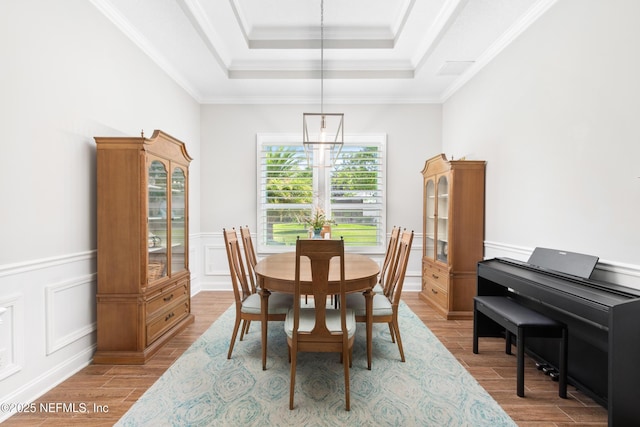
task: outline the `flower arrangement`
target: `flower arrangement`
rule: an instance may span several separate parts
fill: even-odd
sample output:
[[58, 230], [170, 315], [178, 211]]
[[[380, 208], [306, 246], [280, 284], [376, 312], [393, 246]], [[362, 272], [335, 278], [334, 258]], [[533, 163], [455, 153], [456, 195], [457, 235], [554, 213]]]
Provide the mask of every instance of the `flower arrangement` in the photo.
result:
[[319, 230], [325, 225], [335, 224], [334, 220], [327, 218], [327, 217], [323, 209], [316, 207], [310, 217], [304, 217], [299, 219], [300, 223], [304, 224], [315, 230]]

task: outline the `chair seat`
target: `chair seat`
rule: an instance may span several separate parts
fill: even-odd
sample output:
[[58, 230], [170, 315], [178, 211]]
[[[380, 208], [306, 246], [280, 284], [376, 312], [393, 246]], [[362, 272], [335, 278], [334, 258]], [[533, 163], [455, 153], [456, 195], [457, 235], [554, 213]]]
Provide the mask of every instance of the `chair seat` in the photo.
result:
[[[300, 308], [300, 315], [299, 332], [310, 332], [313, 328], [315, 324], [315, 308]], [[340, 309], [326, 309], [326, 320], [327, 328], [332, 332], [340, 333], [341, 331]], [[346, 313], [347, 334], [350, 339], [355, 334], [356, 328], [355, 311], [347, 308]], [[284, 326], [285, 332], [290, 339], [293, 336], [294, 310], [290, 308], [285, 319]]]
[[373, 287], [372, 292], [375, 294], [382, 294], [384, 293], [384, 289], [382, 285], [379, 283], [378, 283]]
[[[393, 314], [393, 308], [389, 299], [384, 294], [375, 294], [373, 297], [373, 316], [389, 316]], [[366, 316], [366, 301], [364, 295], [356, 293], [346, 295], [348, 309], [354, 310], [356, 316]]]
[[[268, 312], [270, 314], [286, 314], [293, 303], [293, 295], [275, 292], [269, 296], [268, 305], [269, 303]], [[257, 293], [256, 294], [252, 294], [243, 301], [241, 312], [249, 314], [261, 314], [261, 295]]]

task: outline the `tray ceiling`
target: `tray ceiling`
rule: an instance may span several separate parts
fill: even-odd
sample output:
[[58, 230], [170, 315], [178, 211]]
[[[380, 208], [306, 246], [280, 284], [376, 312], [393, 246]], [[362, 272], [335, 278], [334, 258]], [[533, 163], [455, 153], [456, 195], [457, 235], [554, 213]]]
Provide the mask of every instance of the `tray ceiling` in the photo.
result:
[[[320, 0], [91, 0], [94, 5], [191, 95], [201, 103], [318, 103], [320, 96], [321, 57], [320, 52]], [[324, 0], [324, 103], [427, 103], [444, 101], [550, 7], [557, 0]]]

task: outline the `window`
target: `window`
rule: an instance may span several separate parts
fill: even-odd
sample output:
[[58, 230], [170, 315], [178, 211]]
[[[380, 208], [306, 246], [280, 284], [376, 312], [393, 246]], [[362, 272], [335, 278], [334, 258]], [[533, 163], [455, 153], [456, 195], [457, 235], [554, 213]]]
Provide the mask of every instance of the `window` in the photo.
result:
[[344, 237], [347, 250], [376, 253], [384, 252], [386, 232], [385, 219], [385, 174], [386, 134], [345, 135], [345, 142], [340, 157], [333, 168], [312, 168], [307, 165], [307, 159], [298, 135], [286, 134], [257, 134], [257, 185], [258, 197], [257, 240], [259, 252], [274, 252], [291, 249], [297, 237], [307, 237], [307, 229], [300, 219], [311, 214], [316, 207], [323, 208], [328, 217], [337, 222], [332, 227], [332, 235]]

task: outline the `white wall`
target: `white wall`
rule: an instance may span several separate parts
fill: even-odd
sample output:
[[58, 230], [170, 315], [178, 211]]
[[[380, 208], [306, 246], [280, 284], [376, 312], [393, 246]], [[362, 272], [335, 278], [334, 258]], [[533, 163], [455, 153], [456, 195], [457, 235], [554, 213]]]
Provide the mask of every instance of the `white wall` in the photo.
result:
[[505, 254], [526, 259], [533, 248], [539, 246], [597, 255], [601, 258], [600, 275], [624, 284], [640, 287], [640, 228], [638, 220], [640, 209], [640, 30], [637, 19], [640, 15], [640, 1], [561, 0], [464, 87], [443, 105], [443, 146], [446, 153], [487, 160], [486, 199], [486, 256]]
[[0, 125], [2, 131], [0, 179], [0, 237], [0, 306], [8, 309], [0, 319], [0, 402], [26, 403], [91, 360], [95, 345], [95, 303], [96, 193], [94, 136], [137, 136], [143, 128], [147, 137], [159, 128], [186, 142], [189, 153], [195, 158], [191, 171], [191, 233], [199, 233], [200, 106], [155, 65], [88, 1], [4, 0], [0, 3]]
[[[202, 109], [202, 143], [201, 152], [203, 168], [202, 173], [202, 234], [204, 255], [203, 276], [200, 282], [204, 289], [229, 288], [228, 269], [221, 229], [248, 225], [252, 231], [256, 231], [256, 132], [293, 133], [302, 132], [302, 113], [317, 111], [317, 106], [293, 105], [205, 105]], [[441, 141], [441, 105], [342, 105], [338, 106], [325, 106], [325, 111], [339, 111], [345, 114], [345, 133], [387, 133], [387, 232], [395, 224], [416, 231], [407, 276], [406, 289], [420, 289], [420, 281], [422, 205], [421, 173], [425, 160], [439, 153]]]

